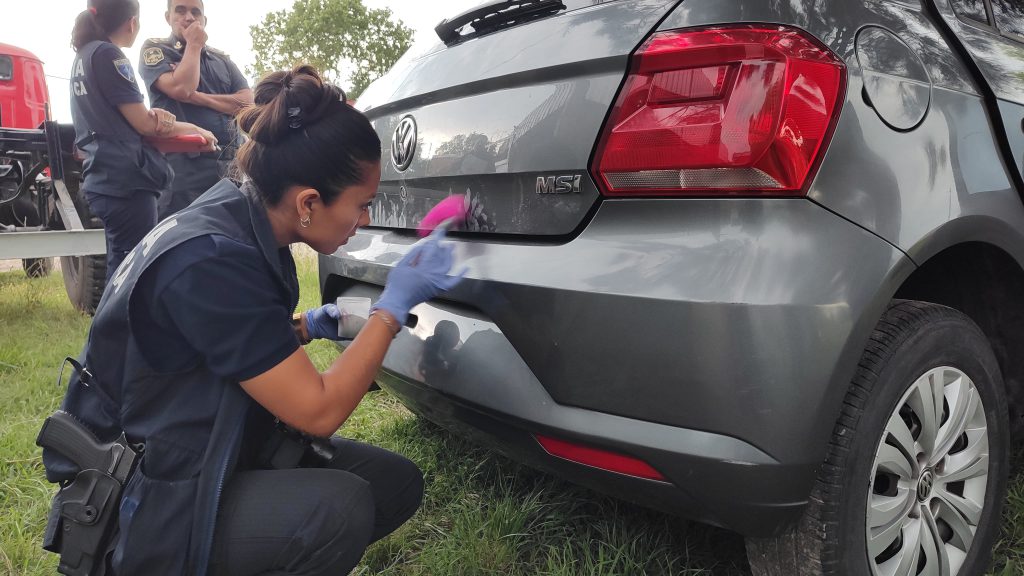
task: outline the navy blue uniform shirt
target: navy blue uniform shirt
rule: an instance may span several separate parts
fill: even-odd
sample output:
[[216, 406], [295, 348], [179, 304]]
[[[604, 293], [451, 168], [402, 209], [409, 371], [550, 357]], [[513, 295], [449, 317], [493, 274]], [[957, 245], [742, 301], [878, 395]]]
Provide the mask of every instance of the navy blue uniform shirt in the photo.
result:
[[[193, 123], [210, 131], [216, 136], [221, 147], [229, 147], [235, 140], [237, 132], [233, 117], [206, 107], [176, 101], [159, 90], [155, 84], [160, 76], [174, 70], [182, 59], [185, 45], [174, 37], [163, 39], [149, 39], [144, 43], [141, 54], [140, 72], [149, 93], [151, 105], [172, 112], [179, 120]], [[233, 94], [248, 87], [248, 83], [237, 67], [225, 53], [205, 46], [200, 55], [200, 77], [197, 91], [209, 94]]]
[[143, 144], [141, 135], [131, 126], [119, 110], [118, 105], [144, 102], [144, 98], [136, 82], [134, 71], [129, 60], [119, 48], [110, 42], [94, 41], [83, 46], [78, 52], [72, 68], [71, 88], [71, 111], [76, 133], [76, 145], [85, 153], [83, 189], [87, 192], [116, 196], [127, 197], [139, 190], [145, 190], [157, 193], [169, 184], [171, 173], [164, 157], [154, 149]]
[[[87, 98], [115, 106], [128, 103], [143, 102], [144, 98], [136, 82], [135, 75], [130, 62], [121, 49], [109, 42], [101, 41], [91, 53], [92, 77], [85, 75], [85, 61], [77, 57], [73, 68], [72, 95], [75, 98]], [[115, 109], [113, 114], [108, 113], [111, 107], [101, 106], [94, 109], [85, 109], [82, 120], [101, 133], [113, 133], [119, 129], [119, 124], [127, 124], [120, 112]], [[89, 49], [87, 45], [83, 50]]]
[[[156, 83], [159, 77], [176, 69], [182, 60], [185, 47], [183, 42], [173, 37], [165, 39], [150, 39], [145, 42], [141, 53], [140, 70], [153, 106], [165, 109], [175, 114], [179, 120], [189, 122], [211, 131], [217, 138], [220, 151], [208, 153], [186, 153], [168, 154], [168, 160], [176, 175], [170, 193], [161, 200], [160, 215], [166, 216], [187, 206], [222, 178], [229, 175], [228, 163], [233, 159], [240, 142], [233, 116], [206, 107], [177, 101], [158, 89]], [[200, 54], [198, 92], [217, 95], [230, 95], [249, 87], [237, 66], [223, 52], [205, 46]]]
[[[266, 261], [257, 247], [241, 243], [223, 236], [207, 235], [187, 241], [167, 252], [145, 272], [139, 283], [139, 300], [133, 305], [134, 325], [140, 327], [136, 336], [140, 351], [153, 368], [162, 372], [180, 372], [203, 361], [212, 372], [230, 381], [243, 381], [262, 374], [290, 356], [300, 346], [291, 327], [290, 304], [284, 300]], [[278, 254], [286, 274], [294, 274], [294, 262], [289, 254]]]
[[[167, 373], [181, 373], [202, 364], [213, 373], [229, 382], [241, 382], [263, 374], [293, 354], [300, 346], [292, 328], [290, 310], [294, 306], [280, 291], [270, 266], [258, 247], [218, 235], [205, 235], [186, 241], [165, 253], [143, 274], [138, 283], [138, 299], [131, 305], [139, 352], [155, 370]], [[246, 425], [246, 439], [239, 462], [241, 466], [250, 466], [271, 430], [268, 413], [261, 410], [251, 413]], [[286, 276], [295, 276], [295, 264], [287, 247], [277, 250], [281, 268]]]

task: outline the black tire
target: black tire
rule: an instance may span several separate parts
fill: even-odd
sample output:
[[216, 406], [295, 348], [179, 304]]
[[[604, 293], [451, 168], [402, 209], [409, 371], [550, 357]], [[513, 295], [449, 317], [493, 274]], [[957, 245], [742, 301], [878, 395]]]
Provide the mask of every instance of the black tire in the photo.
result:
[[67, 257], [61, 257], [61, 267], [65, 286], [69, 299], [76, 309], [90, 315], [94, 314], [101, 298], [105, 287], [106, 265], [105, 256], [101, 255], [95, 256]]
[[29, 278], [41, 278], [49, 275], [53, 267], [53, 258], [32, 258], [22, 260], [23, 269]]
[[[75, 308], [89, 315], [94, 314], [102, 296], [106, 280], [106, 255], [93, 255], [77, 257], [61, 257], [61, 268], [67, 295]], [[89, 222], [88, 228], [99, 228], [102, 224], [98, 219], [92, 218]]]
[[[948, 368], [969, 377], [984, 408], [972, 412], [984, 416], [988, 445], [988, 477], [975, 483], [984, 487], [983, 505], [970, 548], [959, 570], [949, 576], [976, 576], [984, 573], [1000, 528], [1001, 512], [1006, 493], [1009, 449], [1009, 433], [1006, 396], [1000, 369], [987, 339], [975, 323], [958, 311], [934, 304], [911, 301], [894, 301], [877, 324], [858, 366], [805, 511], [800, 521], [776, 538], [747, 540], [747, 551], [755, 576], [800, 576], [821, 575], [872, 576], [874, 563], [884, 561], [905, 546], [909, 552], [920, 550], [905, 543], [904, 528], [891, 547], [872, 559], [868, 552], [869, 491], [872, 498], [887, 497], [877, 490], [884, 471], [875, 468], [878, 454], [899, 442], [887, 429], [910, 400], [912, 391], [930, 371]], [[902, 496], [915, 511], [938, 506], [939, 491], [930, 492], [931, 482], [922, 497], [917, 491], [924, 476], [939, 475], [948, 459], [955, 458], [960, 436], [947, 452], [948, 456], [931, 471], [925, 463], [914, 473], [918, 478]], [[930, 535], [949, 534], [949, 524], [934, 523]], [[949, 397], [945, 397], [941, 418], [949, 418]], [[926, 523], [926, 512], [919, 512], [920, 522]], [[918, 447], [919, 431], [912, 444]], [[917, 565], [909, 573], [916, 574]]]

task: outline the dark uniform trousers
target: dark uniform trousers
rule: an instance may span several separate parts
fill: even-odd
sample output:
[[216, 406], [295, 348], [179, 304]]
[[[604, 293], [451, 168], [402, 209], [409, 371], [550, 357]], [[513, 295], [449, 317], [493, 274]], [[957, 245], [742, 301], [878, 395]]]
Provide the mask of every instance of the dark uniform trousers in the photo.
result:
[[304, 468], [284, 470], [255, 470], [236, 472], [227, 486], [217, 524], [210, 573], [217, 575], [346, 575], [358, 563], [366, 546], [391, 533], [412, 516], [420, 505], [423, 491], [423, 478], [417, 466], [402, 456], [374, 446], [340, 438], [332, 438], [336, 456], [323, 468]]
[[129, 196], [121, 197], [99, 194], [86, 194], [89, 207], [93, 214], [101, 220], [104, 226], [106, 245], [106, 280], [108, 284], [115, 271], [128, 254], [146, 235], [157, 224], [157, 195], [149, 191], [140, 190]]

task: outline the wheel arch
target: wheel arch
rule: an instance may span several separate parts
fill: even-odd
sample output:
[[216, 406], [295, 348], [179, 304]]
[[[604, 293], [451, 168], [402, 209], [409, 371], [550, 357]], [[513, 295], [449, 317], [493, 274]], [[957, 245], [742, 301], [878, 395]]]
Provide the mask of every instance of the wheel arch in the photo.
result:
[[1019, 354], [1019, 348], [1024, 342], [1024, 269], [1019, 261], [998, 245], [991, 242], [974, 240], [955, 244], [933, 254], [919, 265], [900, 285], [893, 297], [935, 303], [955, 309], [965, 314], [981, 328], [993, 349], [1001, 369], [1009, 405], [1012, 442], [1018, 446], [1024, 433], [1024, 354]]
[[894, 266], [887, 279], [856, 321], [852, 336], [842, 356], [842, 364], [837, 366], [815, 430], [821, 434], [820, 453], [813, 461], [824, 462], [827, 439], [840, 416], [843, 399], [871, 333], [893, 299], [913, 300], [943, 305], [960, 311], [978, 325], [992, 346], [1001, 370], [1008, 403], [1012, 450], [1024, 447], [1024, 353], [1016, 353], [1017, 348], [1024, 346], [1024, 251], [1017, 255], [1010, 251], [1024, 246], [1024, 237], [1004, 221], [989, 217], [976, 216], [956, 219], [924, 238], [906, 253], [912, 258], [903, 259], [903, 265]]

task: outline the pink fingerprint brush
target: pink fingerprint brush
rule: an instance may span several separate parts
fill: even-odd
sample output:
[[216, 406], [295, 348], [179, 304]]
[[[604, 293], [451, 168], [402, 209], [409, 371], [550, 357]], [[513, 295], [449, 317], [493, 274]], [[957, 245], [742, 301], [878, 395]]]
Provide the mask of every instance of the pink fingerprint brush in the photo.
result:
[[420, 237], [426, 237], [441, 224], [451, 219], [449, 226], [457, 228], [465, 224], [468, 213], [468, 200], [465, 195], [457, 194], [444, 199], [432, 208], [419, 224], [417, 231]]

